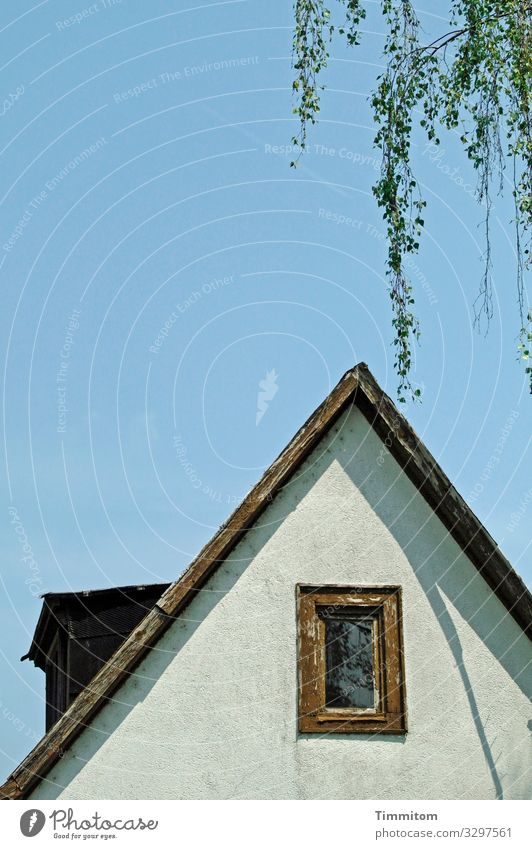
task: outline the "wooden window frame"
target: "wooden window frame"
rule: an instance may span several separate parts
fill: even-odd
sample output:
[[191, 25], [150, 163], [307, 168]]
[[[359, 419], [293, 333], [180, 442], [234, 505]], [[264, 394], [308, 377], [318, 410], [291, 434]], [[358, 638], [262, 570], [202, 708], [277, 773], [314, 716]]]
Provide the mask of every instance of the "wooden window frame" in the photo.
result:
[[[296, 588], [298, 631], [298, 680], [299, 702], [298, 707], [299, 729], [300, 733], [333, 733], [402, 734], [407, 731], [406, 698], [402, 622], [402, 595], [400, 586], [315, 586], [298, 584]], [[327, 610], [337, 612], [348, 609], [355, 614], [369, 615], [375, 620], [376, 638], [373, 643], [377, 707], [371, 709], [325, 708], [325, 618]]]

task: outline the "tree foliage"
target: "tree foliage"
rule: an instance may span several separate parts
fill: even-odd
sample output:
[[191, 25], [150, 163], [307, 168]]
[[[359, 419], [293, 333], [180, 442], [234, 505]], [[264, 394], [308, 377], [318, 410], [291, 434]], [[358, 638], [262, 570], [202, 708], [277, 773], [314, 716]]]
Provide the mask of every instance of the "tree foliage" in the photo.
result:
[[[478, 176], [476, 196], [483, 209], [485, 244], [483, 273], [475, 308], [475, 323], [492, 318], [492, 296], [490, 222], [494, 192], [502, 192], [504, 170], [509, 164], [515, 211], [514, 219], [517, 260], [517, 305], [520, 323], [519, 355], [524, 361], [532, 393], [532, 313], [526, 309], [524, 275], [531, 262], [532, 197], [532, 139], [531, 114], [532, 52], [532, 4], [524, 0], [451, 0], [448, 30], [430, 43], [424, 43], [419, 20], [411, 0], [380, 0], [386, 28], [384, 50], [385, 68], [370, 99], [377, 132], [374, 141], [382, 156], [381, 172], [372, 190], [387, 226], [387, 271], [391, 301], [399, 401], [419, 394], [410, 381], [413, 345], [419, 336], [419, 325], [414, 312], [414, 292], [405, 270], [405, 257], [418, 251], [425, 203], [412, 168], [411, 154], [413, 126], [417, 117], [432, 144], [439, 145], [441, 130], [456, 131]], [[295, 109], [300, 125], [292, 141], [302, 153], [306, 148], [308, 127], [316, 122], [320, 107], [319, 73], [327, 66], [330, 42], [336, 30], [351, 45], [358, 45], [366, 12], [364, 0], [336, 0], [342, 8], [342, 25], [335, 25], [325, 0], [295, 0], [295, 24], [293, 51]]]

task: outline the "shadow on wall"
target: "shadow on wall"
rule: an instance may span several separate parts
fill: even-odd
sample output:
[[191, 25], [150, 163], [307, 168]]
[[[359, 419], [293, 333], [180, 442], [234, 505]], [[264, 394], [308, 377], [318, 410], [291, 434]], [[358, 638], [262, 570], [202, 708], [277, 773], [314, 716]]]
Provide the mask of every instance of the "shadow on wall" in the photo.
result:
[[503, 788], [497, 770], [494, 758], [481, 720], [472, 685], [464, 662], [462, 646], [453, 621], [446, 607], [440, 590], [437, 585], [430, 587], [424, 586], [422, 578], [420, 580], [433, 610], [449, 644], [458, 668], [467, 697], [474, 724], [493, 783], [497, 800], [503, 799]]
[[[425, 521], [420, 513], [417, 499], [411, 496], [411, 485], [401, 476], [397, 476], [398, 465], [389, 456], [383, 466], [373, 466], [380, 471], [372, 474], [370, 452], [343, 467], [346, 472], [403, 550], [422, 588], [448, 644], [459, 672], [475, 728], [493, 784], [496, 798], [503, 799], [503, 788], [492, 751], [480, 716], [473, 686], [468, 673], [459, 636], [445, 601], [449, 601], [529, 699], [532, 695], [532, 687], [527, 665], [523, 663], [523, 643], [528, 644], [528, 639], [499, 600], [491, 592], [472, 564], [473, 579], [465, 575], [462, 558], [448, 564], [448, 568], [442, 573], [436, 554], [441, 534], [437, 528], [431, 545], [430, 524], [439, 522], [427, 504]], [[376, 460], [380, 450], [377, 446], [374, 456]], [[516, 629], [520, 635], [516, 641]]]

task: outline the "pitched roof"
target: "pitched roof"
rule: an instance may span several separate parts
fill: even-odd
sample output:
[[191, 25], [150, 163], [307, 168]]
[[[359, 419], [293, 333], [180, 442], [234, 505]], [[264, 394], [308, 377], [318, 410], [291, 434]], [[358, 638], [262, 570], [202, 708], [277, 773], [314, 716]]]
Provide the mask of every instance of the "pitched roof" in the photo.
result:
[[42, 594], [43, 604], [29, 650], [20, 660], [32, 660], [36, 666], [44, 670], [47, 656], [52, 640], [60, 626], [74, 638], [87, 637], [106, 633], [127, 636], [142, 617], [168, 587], [169, 582], [162, 583], [122, 586], [102, 589], [49, 593]]
[[509, 612], [532, 639], [532, 596], [521, 579], [498, 548], [496, 543], [453, 486], [436, 461], [390, 399], [380, 388], [365, 364], [361, 363], [345, 374], [337, 385], [302, 427], [232, 514], [195, 558], [180, 578], [168, 587], [152, 610], [148, 613], [57, 722], [15, 770], [0, 789], [0, 797], [7, 799], [25, 798], [108, 700], [126, 676], [131, 672], [224, 560], [301, 463], [350, 404], [356, 405], [386, 444], [391, 453]]

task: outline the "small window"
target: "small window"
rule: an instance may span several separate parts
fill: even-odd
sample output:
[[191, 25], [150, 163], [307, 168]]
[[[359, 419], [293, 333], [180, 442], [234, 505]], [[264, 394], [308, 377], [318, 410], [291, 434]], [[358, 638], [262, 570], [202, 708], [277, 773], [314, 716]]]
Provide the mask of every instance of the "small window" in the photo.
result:
[[405, 685], [402, 642], [401, 587], [350, 588], [301, 586], [297, 587], [299, 650], [299, 726], [300, 732], [401, 733], [406, 731]]

